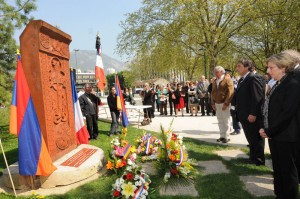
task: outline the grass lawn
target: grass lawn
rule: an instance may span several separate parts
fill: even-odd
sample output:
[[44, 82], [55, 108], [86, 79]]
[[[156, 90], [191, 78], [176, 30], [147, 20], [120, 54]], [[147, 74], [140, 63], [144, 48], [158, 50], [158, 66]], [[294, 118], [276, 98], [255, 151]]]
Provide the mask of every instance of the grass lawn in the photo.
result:
[[[213, 199], [239, 199], [255, 199], [253, 198], [269, 199], [274, 197], [254, 197], [244, 190], [244, 186], [239, 179], [239, 175], [256, 175], [271, 174], [271, 170], [269, 168], [262, 166], [258, 167], [249, 165], [242, 164], [240, 159], [227, 161], [213, 153], [215, 150], [232, 149], [235, 147], [214, 144], [210, 144], [189, 138], [185, 138], [184, 143], [188, 149], [189, 157], [198, 161], [209, 160], [221, 160], [231, 172], [227, 174], [201, 175], [201, 171], [195, 178], [195, 186], [198, 191], [199, 195], [198, 197], [181, 196], [160, 196], [158, 191], [156, 191], [150, 194], [150, 198], [155, 199], [186, 199], [190, 198]], [[90, 199], [94, 198], [105, 199], [111, 198], [110, 193], [111, 187], [118, 175], [105, 174], [96, 180], [70, 191], [63, 195], [57, 195], [47, 196], [46, 198], [58, 199], [62, 198], [67, 199], [81, 198]], [[0, 135], [9, 164], [11, 164], [17, 161], [17, 137], [8, 134], [9, 121], [9, 109], [0, 109]], [[111, 123], [99, 122], [99, 135], [98, 140], [92, 140], [89, 144], [102, 148], [107, 156], [110, 149], [110, 142], [111, 138], [107, 136]], [[143, 134], [143, 130], [129, 127], [126, 139], [133, 144], [135, 139], [139, 137]], [[151, 176], [152, 183], [150, 187], [158, 190], [158, 186], [162, 180], [163, 176], [156, 175], [158, 176]], [[1, 152], [0, 167], [0, 171], [1, 175], [5, 166], [2, 154]], [[0, 194], [0, 198], [15, 198], [11, 195]], [[241, 149], [243, 150], [248, 153], [248, 149]], [[27, 197], [18, 197], [22, 199]]]

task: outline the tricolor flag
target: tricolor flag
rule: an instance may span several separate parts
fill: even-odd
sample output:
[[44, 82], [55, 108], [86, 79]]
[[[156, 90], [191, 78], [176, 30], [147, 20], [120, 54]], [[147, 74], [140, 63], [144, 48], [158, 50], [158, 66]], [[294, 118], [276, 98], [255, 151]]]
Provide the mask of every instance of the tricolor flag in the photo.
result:
[[71, 79], [72, 95], [74, 111], [75, 125], [75, 130], [76, 134], [77, 144], [88, 144], [89, 134], [84, 123], [84, 121], [80, 106], [77, 94], [76, 89], [74, 78], [74, 73], [70, 71]]
[[120, 87], [120, 83], [119, 82], [117, 74], [115, 77], [115, 84], [117, 99], [117, 109], [120, 110], [121, 110], [122, 126], [123, 126], [122, 131], [125, 133], [127, 133], [127, 128], [126, 128], [128, 125], [129, 124], [127, 115], [125, 106], [123, 96], [122, 91]]
[[12, 101], [11, 115], [10, 126], [11, 133], [18, 135], [19, 175], [38, 175], [47, 176], [57, 169], [53, 164], [47, 148], [43, 137], [41, 131], [39, 123], [34, 106], [30, 92], [24, 72], [22, 67], [20, 55], [18, 55], [17, 63], [17, 67], [15, 80]]
[[96, 50], [97, 48], [96, 55], [96, 59], [95, 74], [96, 81], [97, 83], [97, 87], [101, 90], [102, 94], [104, 92], [104, 88], [106, 84], [106, 78], [104, 72], [104, 68], [102, 59], [101, 54], [101, 49], [100, 38], [98, 34], [97, 33], [96, 42]]

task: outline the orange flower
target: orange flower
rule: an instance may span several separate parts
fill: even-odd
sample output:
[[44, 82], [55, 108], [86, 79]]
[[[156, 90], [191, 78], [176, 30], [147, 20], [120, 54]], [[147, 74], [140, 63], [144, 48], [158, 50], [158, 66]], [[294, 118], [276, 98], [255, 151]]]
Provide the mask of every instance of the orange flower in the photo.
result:
[[170, 154], [169, 157], [170, 160], [173, 161], [177, 158], [172, 154]]
[[107, 165], [106, 163], [106, 169], [108, 170], [112, 170], [114, 166], [114, 165], [111, 161], [108, 161]]
[[166, 148], [169, 149], [170, 149], [170, 144], [166, 144]]
[[116, 166], [117, 169], [123, 167], [124, 165], [122, 161], [120, 160], [118, 160]]

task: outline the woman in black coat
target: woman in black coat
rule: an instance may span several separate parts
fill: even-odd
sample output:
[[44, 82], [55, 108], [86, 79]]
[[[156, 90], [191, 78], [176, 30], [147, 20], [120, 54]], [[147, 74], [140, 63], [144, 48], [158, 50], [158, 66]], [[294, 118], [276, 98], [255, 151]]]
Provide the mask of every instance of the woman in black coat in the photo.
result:
[[300, 102], [300, 85], [294, 78], [293, 74], [294, 66], [293, 62], [287, 54], [283, 53], [279, 53], [270, 57], [267, 61], [267, 71], [277, 83], [272, 88], [267, 95], [263, 107], [263, 120], [264, 128], [260, 129], [259, 134], [260, 132], [261, 137], [269, 139], [269, 144], [272, 160], [274, 175], [274, 191], [278, 199], [298, 199], [298, 180], [296, 164], [295, 164], [297, 155], [300, 136], [300, 129], [297, 120], [297, 112]]

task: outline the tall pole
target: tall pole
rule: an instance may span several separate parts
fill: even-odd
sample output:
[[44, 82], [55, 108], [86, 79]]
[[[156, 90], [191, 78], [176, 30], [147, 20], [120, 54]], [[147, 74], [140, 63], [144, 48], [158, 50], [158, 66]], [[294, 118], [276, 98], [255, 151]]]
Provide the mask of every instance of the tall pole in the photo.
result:
[[77, 69], [77, 52], [80, 50], [78, 49], [74, 49], [75, 53], [75, 57], [76, 65], [76, 71]]
[[204, 48], [204, 67], [205, 73], [205, 78], [209, 78], [206, 76], [207, 74], [206, 61], [206, 48]]

